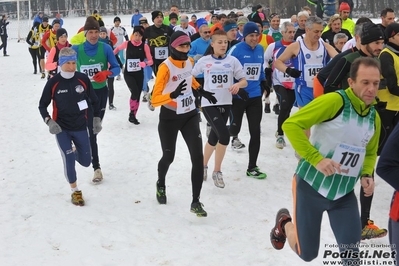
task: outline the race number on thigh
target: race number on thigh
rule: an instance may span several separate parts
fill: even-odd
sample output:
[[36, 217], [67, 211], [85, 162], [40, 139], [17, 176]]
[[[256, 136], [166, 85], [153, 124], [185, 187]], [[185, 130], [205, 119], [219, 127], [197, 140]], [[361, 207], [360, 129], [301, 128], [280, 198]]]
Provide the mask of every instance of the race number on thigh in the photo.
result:
[[364, 147], [360, 147], [343, 143], [339, 143], [336, 148], [333, 155], [332, 160], [341, 164], [341, 174], [352, 177], [358, 177], [359, 173], [364, 161], [366, 149]]
[[168, 47], [155, 47], [155, 59], [166, 59], [168, 56]]
[[80, 72], [81, 72], [87, 75], [92, 82], [94, 81], [93, 78], [95, 75], [101, 71], [101, 65], [99, 64], [93, 64], [91, 65], [81, 65], [80, 68]]
[[181, 95], [176, 98], [177, 108], [176, 113], [179, 114], [183, 114], [191, 111], [195, 109], [196, 108], [195, 103], [195, 98], [192, 91], [189, 92], [189, 93], [182, 95]]

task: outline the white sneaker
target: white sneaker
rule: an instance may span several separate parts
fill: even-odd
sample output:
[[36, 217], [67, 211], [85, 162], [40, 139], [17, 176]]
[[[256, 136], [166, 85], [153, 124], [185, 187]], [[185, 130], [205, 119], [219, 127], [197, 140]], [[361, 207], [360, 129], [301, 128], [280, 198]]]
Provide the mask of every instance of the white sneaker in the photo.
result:
[[220, 188], [224, 188], [225, 186], [225, 182], [224, 184], [222, 172], [218, 171], [219, 172], [213, 172], [212, 177], [214, 181], [215, 186], [219, 187]]
[[118, 75], [116, 78], [116, 80], [121, 80], [121, 75]]
[[152, 106], [151, 101], [148, 101], [148, 107], [150, 111], [154, 111], [155, 109], [156, 108]]
[[277, 135], [276, 146], [277, 148], [282, 149], [285, 147], [286, 147], [286, 143], [284, 139], [284, 136], [280, 135], [278, 137]]
[[101, 169], [97, 169], [94, 171], [94, 175], [92, 181], [92, 182], [96, 184], [100, 183], [103, 179], [103, 175]]
[[204, 166], [203, 180], [206, 181], [207, 179], [207, 173], [208, 167], [206, 166]]
[[245, 145], [241, 142], [239, 138], [234, 138], [236, 139], [233, 139], [231, 146], [234, 150], [236, 150], [240, 149], [245, 148]]

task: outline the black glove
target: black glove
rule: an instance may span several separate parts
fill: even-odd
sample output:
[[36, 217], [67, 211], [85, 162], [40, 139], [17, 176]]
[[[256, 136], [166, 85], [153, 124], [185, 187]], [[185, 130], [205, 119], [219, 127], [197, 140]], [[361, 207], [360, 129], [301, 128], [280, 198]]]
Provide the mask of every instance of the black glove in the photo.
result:
[[265, 71], [264, 69], [266, 77], [270, 77], [269, 76], [271, 77], [273, 70], [270, 68], [265, 68]]
[[285, 72], [285, 73], [294, 78], [299, 78], [302, 72], [303, 71], [300, 71], [294, 68], [290, 68], [288, 67]]
[[216, 94], [211, 92], [205, 91], [202, 87], [201, 85], [197, 90], [199, 96], [206, 98], [210, 103], [215, 104], [217, 103], [217, 99], [212, 95]]
[[241, 88], [240, 88], [237, 94], [243, 101], [247, 101], [249, 98], [248, 92], [245, 89]]
[[179, 96], [185, 94], [182, 91], [186, 89], [187, 84], [185, 78], [177, 87], [174, 91], [170, 93], [170, 98], [175, 99]]

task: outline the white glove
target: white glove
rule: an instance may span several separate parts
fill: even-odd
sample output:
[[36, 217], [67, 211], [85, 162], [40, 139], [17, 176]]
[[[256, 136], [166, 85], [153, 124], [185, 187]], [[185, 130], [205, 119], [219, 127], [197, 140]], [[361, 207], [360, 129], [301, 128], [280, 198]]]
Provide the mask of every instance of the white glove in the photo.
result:
[[102, 129], [102, 127], [101, 122], [102, 122], [100, 117], [94, 117], [93, 120], [93, 132], [94, 134], [98, 134]]

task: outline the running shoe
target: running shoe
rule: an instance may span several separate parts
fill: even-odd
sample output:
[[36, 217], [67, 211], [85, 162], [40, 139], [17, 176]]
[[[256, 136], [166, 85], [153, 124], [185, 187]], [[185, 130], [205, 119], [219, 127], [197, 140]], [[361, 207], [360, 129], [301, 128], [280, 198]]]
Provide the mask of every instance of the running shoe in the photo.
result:
[[85, 202], [83, 198], [82, 193], [81, 191], [74, 191], [71, 195], [71, 202], [75, 205], [80, 206], [84, 206], [85, 204]]
[[150, 111], [154, 111], [155, 109], [155, 107], [151, 104], [151, 100], [148, 100], [148, 107]]
[[278, 137], [277, 135], [276, 143], [276, 147], [280, 149], [284, 149], [282, 148], [286, 147], [286, 143], [284, 139], [284, 136], [280, 135]]
[[128, 121], [136, 125], [139, 125], [140, 123], [135, 116], [133, 111], [132, 110], [129, 114], [129, 116]]
[[280, 105], [278, 104], [276, 104], [273, 106], [273, 110], [276, 115], [279, 115], [280, 113]]
[[375, 238], [379, 238], [383, 237], [387, 235], [387, 229], [381, 229], [377, 226], [375, 225], [373, 220], [368, 220], [368, 224], [362, 229], [361, 238], [363, 240]]
[[117, 109], [112, 103], [110, 104], [109, 105], [109, 110], [116, 110]]
[[156, 194], [157, 202], [158, 200], [159, 204], [166, 204], [167, 202], [166, 191], [166, 187], [162, 186], [159, 186], [158, 181], [156, 184], [157, 193]]
[[271, 243], [274, 248], [278, 250], [281, 250], [284, 246], [287, 237], [285, 233], [284, 227], [286, 223], [291, 221], [292, 220], [288, 210], [284, 208], [283, 208], [278, 211], [278, 212], [276, 216], [276, 222], [270, 233], [270, 237]]
[[239, 138], [236, 138], [232, 140], [232, 144], [231, 145], [234, 150], [242, 149], [245, 148], [245, 144], [242, 143]]
[[100, 168], [99, 168], [94, 171], [94, 175], [92, 181], [93, 183], [97, 184], [103, 181], [103, 176], [102, 172]]
[[214, 181], [215, 186], [219, 187], [220, 188], [224, 188], [225, 186], [225, 182], [224, 184], [222, 172], [218, 171], [217, 172], [213, 172], [212, 177]]
[[203, 208], [204, 205], [200, 202], [195, 202], [191, 204], [190, 212], [191, 210], [191, 212], [196, 214], [198, 218], [199, 217], [207, 217], [207, 213]]
[[246, 175], [250, 177], [252, 177], [258, 179], [264, 179], [268, 176], [266, 174], [260, 171], [259, 167], [255, 167], [251, 169], [247, 169]]

